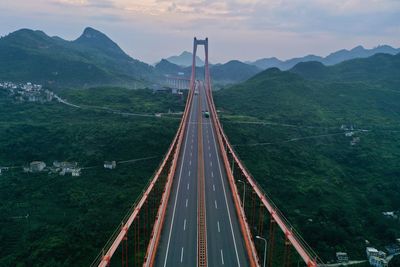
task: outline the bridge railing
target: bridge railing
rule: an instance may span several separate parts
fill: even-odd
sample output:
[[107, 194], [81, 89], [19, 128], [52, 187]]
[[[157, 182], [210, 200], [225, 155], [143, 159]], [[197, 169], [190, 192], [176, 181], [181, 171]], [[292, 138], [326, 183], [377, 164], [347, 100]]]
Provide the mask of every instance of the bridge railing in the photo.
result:
[[172, 163], [170, 167], [164, 192], [159, 209], [155, 224], [154, 225], [147, 249], [144, 261], [144, 266], [153, 266], [154, 264], [156, 254], [165, 217], [168, 202], [177, 165], [181, 149], [181, 146], [185, 135], [185, 131], [188, 124], [188, 122], [194, 91], [194, 82], [190, 89], [184, 113], [176, 137], [176, 146], [173, 153], [172, 158]]
[[[154, 232], [156, 224], [161, 232], [164, 216], [166, 203], [168, 200], [174, 172], [176, 165], [183, 136], [193, 95], [193, 90], [189, 90], [189, 92], [184, 112], [177, 132], [157, 170], [147, 184], [145, 188], [126, 214], [101, 251], [90, 266], [109, 266], [116, 254], [120, 254], [121, 258], [116, 260], [121, 260], [123, 266], [128, 266], [128, 259], [134, 262], [134, 266], [139, 266], [145, 262], [148, 257], [154, 259], [153, 254], [145, 253], [148, 244], [151, 244], [158, 233]], [[128, 240], [133, 239], [134, 250], [128, 250]], [[154, 252], [158, 243], [154, 243]], [[121, 251], [116, 250], [121, 247]], [[139, 217], [144, 217], [140, 220], [139, 221]]]
[[[296, 250], [307, 266], [312, 267], [318, 266], [322, 261], [297, 231], [272, 200], [269, 196], [252, 176], [242, 163], [229, 141], [223, 130], [222, 125], [219, 120], [212, 95], [211, 84], [210, 78], [208, 77], [207, 96], [211, 104], [211, 112], [215, 117], [217, 132], [217, 134], [221, 136], [223, 151], [226, 155], [232, 161], [232, 165], [228, 164], [227, 171], [232, 173], [237, 168], [240, 174], [244, 179], [247, 184], [247, 188], [250, 187], [253, 193], [257, 195], [259, 200], [263, 206], [268, 212], [270, 214], [271, 222], [276, 223], [282, 231], [285, 236], [285, 245], [291, 244]], [[268, 251], [269, 261], [268, 266], [272, 266], [272, 248], [273, 244], [270, 244], [271, 251]], [[260, 226], [256, 227], [250, 225], [253, 241], [257, 232], [254, 228], [260, 229]], [[243, 198], [242, 208], [245, 212], [249, 201]], [[285, 262], [283, 266], [289, 266], [289, 262]], [[259, 215], [259, 220], [263, 219], [263, 215]], [[272, 235], [273, 240], [273, 233], [270, 231], [270, 240]], [[238, 183], [239, 178], [235, 178], [235, 182]], [[243, 219], [247, 221], [247, 216], [243, 216]], [[266, 222], [262, 221], [262, 225]], [[253, 213], [253, 218], [254, 217], [254, 210]]]
[[216, 137], [219, 148], [221, 155], [222, 161], [226, 171], [229, 187], [231, 191], [233, 197], [233, 201], [237, 215], [239, 220], [239, 224], [242, 235], [243, 238], [247, 256], [250, 266], [260, 266], [259, 261], [259, 257], [251, 234], [251, 230], [246, 218], [245, 212], [241, 205], [239, 193], [237, 188], [233, 174], [230, 170], [230, 166], [228, 156], [224, 148], [223, 141], [220, 130], [219, 125], [219, 121], [217, 116], [215, 107], [210, 93], [210, 82], [209, 73], [206, 69], [206, 93], [207, 99], [209, 103], [211, 117], [216, 133]]

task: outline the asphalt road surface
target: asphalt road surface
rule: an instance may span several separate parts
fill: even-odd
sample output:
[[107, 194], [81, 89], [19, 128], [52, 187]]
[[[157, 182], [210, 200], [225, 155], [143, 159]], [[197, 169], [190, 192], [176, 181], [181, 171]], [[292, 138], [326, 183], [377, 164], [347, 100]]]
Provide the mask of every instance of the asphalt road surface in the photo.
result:
[[[209, 110], [203, 82], [196, 82], [196, 90], [200, 93], [194, 95], [184, 139], [169, 201], [166, 216], [156, 257], [155, 266], [197, 266], [197, 202], [198, 146], [199, 98], [201, 98], [201, 111]], [[215, 131], [210, 119], [202, 116], [202, 138], [204, 163], [207, 240], [207, 252], [208, 266], [248, 266], [248, 262], [244, 244], [225, 171], [218, 147]]]

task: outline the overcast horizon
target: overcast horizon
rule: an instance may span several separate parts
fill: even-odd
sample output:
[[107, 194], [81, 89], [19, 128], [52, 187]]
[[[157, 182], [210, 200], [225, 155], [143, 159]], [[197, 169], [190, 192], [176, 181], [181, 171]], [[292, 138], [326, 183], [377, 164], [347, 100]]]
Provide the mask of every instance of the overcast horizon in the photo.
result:
[[126, 0], [38, 0], [32, 3], [27, 3], [22, 0], [15, 0], [10, 3], [0, 3], [0, 35], [3, 36], [22, 28], [41, 30], [51, 36], [58, 36], [67, 40], [73, 40], [79, 37], [86, 27], [92, 27], [106, 34], [131, 56], [151, 64], [161, 59], [187, 51], [191, 52], [193, 37], [203, 38], [208, 36], [210, 44], [210, 62], [224, 62], [235, 59], [244, 61], [276, 56], [282, 60], [311, 54], [325, 56], [340, 49], [351, 49], [359, 45], [369, 49], [384, 44], [390, 45], [396, 48], [400, 47], [400, 1], [390, 0], [339, 0], [335, 1], [323, 0], [277, 0], [261, 1], [257, 0], [223, 1], [200, 0], [194, 1], [143, 0], [138, 3]]

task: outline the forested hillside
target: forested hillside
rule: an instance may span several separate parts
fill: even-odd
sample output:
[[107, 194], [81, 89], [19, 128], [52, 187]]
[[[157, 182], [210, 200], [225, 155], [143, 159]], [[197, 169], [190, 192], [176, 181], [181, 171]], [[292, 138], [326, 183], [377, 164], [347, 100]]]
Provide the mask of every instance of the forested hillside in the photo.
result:
[[[383, 249], [385, 245], [393, 243], [400, 235], [400, 220], [383, 216], [383, 211], [393, 211], [398, 214], [400, 207], [400, 164], [400, 89], [398, 81], [398, 56], [377, 55], [371, 58], [348, 61], [332, 67], [322, 67], [315, 63], [300, 64], [290, 72], [283, 72], [277, 69], [268, 69], [243, 83], [215, 93], [217, 108], [221, 110], [222, 122], [231, 142], [251, 172], [287, 216], [296, 226], [303, 236], [325, 261], [334, 259], [336, 251], [347, 251], [351, 259], [364, 259], [366, 240], [373, 246]], [[324, 76], [314, 71], [313, 64], [322, 69]], [[303, 74], [304, 78], [292, 72]]]
[[57, 37], [50, 37], [43, 32], [24, 29], [16, 31], [0, 39], [0, 80], [19, 82], [33, 82], [53, 86], [87, 86], [113, 84], [122, 85], [143, 84], [150, 80], [156, 79], [154, 68], [129, 56], [115, 43], [104, 34], [92, 28], [86, 28], [80, 37], [73, 41], [67, 41]]
[[[70, 107], [57, 102], [37, 103], [15, 103], [11, 101], [5, 90], [0, 90], [0, 166], [10, 168], [3, 169], [0, 178], [0, 244], [7, 244], [0, 250], [0, 266], [88, 266], [99, 252], [152, 175], [167, 150], [179, 123], [179, 116], [175, 117], [135, 116], [134, 113], [151, 114], [171, 111], [178, 112], [183, 110], [184, 100], [172, 94], [154, 94], [149, 90], [134, 90], [103, 87], [86, 90], [67, 89], [56, 91], [59, 95], [71, 102], [78, 104], [83, 108]], [[78, 177], [63, 176], [51, 170], [55, 161], [77, 162], [82, 174]], [[35, 173], [23, 173], [23, 167], [36, 160], [45, 162], [50, 169], [45, 172]], [[103, 168], [104, 161], [113, 161], [121, 162], [133, 159], [144, 159], [134, 162], [118, 163], [116, 169], [108, 170]], [[124, 115], [116, 114], [116, 110], [123, 111]]]

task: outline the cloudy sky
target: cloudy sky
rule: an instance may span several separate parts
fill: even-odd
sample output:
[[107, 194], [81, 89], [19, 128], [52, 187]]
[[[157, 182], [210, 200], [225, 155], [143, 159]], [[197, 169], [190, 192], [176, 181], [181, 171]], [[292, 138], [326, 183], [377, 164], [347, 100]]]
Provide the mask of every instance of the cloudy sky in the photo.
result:
[[324, 56], [335, 50], [362, 45], [369, 48], [385, 43], [400, 48], [400, 0], [177, 0], [173, 1], [167, 0], [37, 0], [33, 1], [19, 0], [0, 0], [0, 35], [2, 36], [21, 28], [41, 29], [51, 36], [57, 35], [68, 40], [76, 39], [86, 26], [91, 26], [105, 33], [115, 41], [130, 55], [151, 64], [162, 58], [192, 49], [192, 39], [195, 35], [200, 38], [208, 36], [210, 44], [210, 62], [224, 62], [231, 59], [249, 60], [274, 56], [284, 59], [311, 53]]

